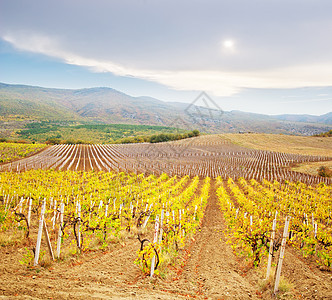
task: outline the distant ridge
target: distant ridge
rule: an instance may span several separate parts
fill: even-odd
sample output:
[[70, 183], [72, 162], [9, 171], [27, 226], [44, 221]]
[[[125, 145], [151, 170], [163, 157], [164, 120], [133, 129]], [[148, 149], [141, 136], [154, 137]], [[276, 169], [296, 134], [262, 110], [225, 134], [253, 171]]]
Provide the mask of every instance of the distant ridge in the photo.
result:
[[282, 115], [278, 115], [274, 116], [276, 118], [280, 120], [287, 121], [296, 122], [315, 123], [327, 124], [331, 125], [332, 123], [332, 112], [330, 112], [319, 116], [307, 115], [306, 114], [302, 115], [286, 114]]
[[199, 130], [212, 133], [231, 132], [247, 132], [274, 133], [309, 135], [325, 132], [332, 129], [332, 111], [321, 116], [303, 115], [278, 115], [274, 116], [236, 111], [224, 112], [218, 123], [212, 118], [208, 114], [204, 116], [204, 124], [195, 123], [195, 116], [189, 116], [185, 110], [189, 104], [183, 103], [166, 102], [149, 97], [133, 97], [111, 88], [101, 87], [78, 89], [60, 89], [23, 85], [16, 85], [0, 83], [0, 117], [4, 120], [8, 118], [20, 118], [26, 120], [40, 120], [69, 121], [108, 124], [122, 123], [127, 124], [174, 126], [174, 120], [181, 119], [183, 123], [193, 127], [201, 126]]

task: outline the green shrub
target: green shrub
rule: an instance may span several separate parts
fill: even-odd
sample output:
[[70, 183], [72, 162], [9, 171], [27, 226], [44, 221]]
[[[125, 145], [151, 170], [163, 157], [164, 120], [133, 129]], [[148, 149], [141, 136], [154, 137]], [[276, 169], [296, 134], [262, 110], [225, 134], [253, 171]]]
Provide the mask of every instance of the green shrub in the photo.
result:
[[318, 170], [318, 175], [322, 177], [332, 177], [332, 170], [325, 166], [321, 166]]

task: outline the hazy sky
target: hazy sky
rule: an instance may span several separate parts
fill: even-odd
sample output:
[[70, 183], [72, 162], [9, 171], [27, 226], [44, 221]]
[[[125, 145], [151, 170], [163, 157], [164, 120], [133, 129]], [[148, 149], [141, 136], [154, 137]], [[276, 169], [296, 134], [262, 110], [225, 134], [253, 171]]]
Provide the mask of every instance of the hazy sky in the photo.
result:
[[105, 0], [59, 0], [55, 1], [39, 0], [0, 0], [0, 81], [7, 83], [29, 84], [49, 87], [76, 88], [99, 86], [108, 86], [135, 96], [144, 95], [155, 97], [161, 100], [191, 102], [201, 91], [205, 91], [225, 110], [235, 109], [270, 114], [297, 113], [323, 114], [332, 110], [332, 1], [308, 0], [234, 0], [230, 1], [166, 0], [123, 0], [119, 1]]

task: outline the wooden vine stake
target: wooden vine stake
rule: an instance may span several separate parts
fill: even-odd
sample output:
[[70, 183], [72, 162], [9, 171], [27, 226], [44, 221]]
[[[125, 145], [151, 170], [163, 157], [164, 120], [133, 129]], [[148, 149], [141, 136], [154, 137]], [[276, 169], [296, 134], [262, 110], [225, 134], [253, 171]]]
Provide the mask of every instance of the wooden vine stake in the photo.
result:
[[151, 212], [149, 212], [145, 221], [146, 222], [144, 222], [142, 227], [145, 228], [147, 224], [151, 214]]
[[60, 255], [61, 246], [62, 236], [62, 231], [64, 215], [64, 203], [61, 203], [60, 208], [60, 222], [58, 235], [57, 246], [57, 256], [59, 259]]
[[163, 227], [164, 215], [164, 211], [162, 208], [161, 213], [160, 226], [159, 241], [157, 242], [161, 243], [162, 242], [163, 234]]
[[57, 202], [58, 201], [54, 200], [54, 204], [53, 208], [54, 212], [52, 220], [53, 220], [52, 225], [53, 223], [52, 229], [54, 230], [55, 225], [56, 221], [57, 207]]
[[42, 234], [44, 219], [44, 215], [46, 207], [46, 200], [44, 200], [42, 204], [41, 213], [39, 221], [39, 226], [37, 240], [35, 252], [34, 262], [34, 266], [37, 266], [38, 264], [39, 257], [40, 251], [41, 242]]
[[274, 291], [274, 295], [278, 290], [281, 272], [282, 265], [284, 257], [285, 248], [286, 246], [286, 242], [288, 235], [288, 229], [290, 220], [289, 217], [286, 217], [283, 235], [281, 246], [280, 254], [278, 264], [275, 282]]
[[179, 232], [181, 235], [181, 210], [179, 210]]
[[81, 205], [79, 201], [78, 203], [78, 207], [77, 205], [78, 213], [78, 234], [77, 232], [78, 238], [78, 248], [81, 249], [81, 234], [80, 230], [81, 216]]
[[52, 260], [54, 260], [54, 256], [50, 240], [46, 224], [45, 219], [43, 221], [43, 230], [46, 237], [47, 244], [50, 256], [51, 256]]
[[[158, 216], [156, 217], [155, 226], [154, 237], [153, 241], [154, 245], [156, 243], [158, 239], [159, 223], [159, 218]], [[153, 277], [155, 268], [155, 259], [156, 259], [155, 255], [154, 255], [151, 261], [151, 264], [150, 277]]]
[[271, 265], [273, 253], [273, 246], [275, 237], [276, 223], [277, 220], [275, 218], [273, 221], [271, 237], [269, 251], [268, 262], [267, 266], [266, 279], [268, 279], [270, 274]]
[[28, 207], [28, 217], [27, 219], [29, 227], [30, 227], [31, 223], [31, 214], [32, 200], [33, 199], [29, 198]]
[[193, 221], [197, 220], [196, 219], [197, 207], [197, 206], [196, 204], [194, 213], [193, 217]]

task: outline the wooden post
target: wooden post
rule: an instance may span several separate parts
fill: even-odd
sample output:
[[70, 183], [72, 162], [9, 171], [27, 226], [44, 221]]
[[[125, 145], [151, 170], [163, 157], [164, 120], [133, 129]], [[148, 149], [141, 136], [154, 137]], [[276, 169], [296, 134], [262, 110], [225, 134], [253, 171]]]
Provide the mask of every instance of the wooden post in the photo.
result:
[[282, 240], [280, 254], [278, 264], [276, 277], [275, 282], [274, 291], [274, 295], [278, 290], [281, 272], [282, 264], [283, 262], [285, 249], [286, 245], [286, 241], [288, 236], [288, 232], [289, 222], [290, 222], [289, 217], [286, 217], [283, 235], [283, 239]]
[[173, 209], [172, 211], [173, 223], [173, 228], [175, 232], [175, 214]]
[[39, 226], [37, 240], [35, 253], [34, 262], [34, 266], [37, 266], [38, 264], [39, 257], [40, 251], [41, 242], [43, 227], [44, 219], [44, 215], [46, 207], [46, 200], [44, 200], [42, 204], [41, 213], [39, 221]]
[[64, 215], [64, 203], [61, 203], [60, 208], [60, 222], [58, 235], [57, 248], [57, 255], [58, 259], [60, 257], [60, 253], [62, 237], [62, 231]]
[[150, 217], [151, 213], [149, 212], [145, 221], [142, 227], [145, 228], [147, 224]]
[[52, 248], [48, 232], [45, 220], [44, 218], [43, 223], [43, 228], [46, 238], [48, 248], [50, 256], [51, 256], [52, 260], [54, 260], [54, 257]]
[[28, 217], [27, 219], [29, 227], [30, 227], [31, 223], [31, 214], [32, 200], [33, 199], [29, 198], [28, 207]]
[[197, 206], [196, 204], [193, 218], [193, 222], [194, 221], [196, 220]]
[[179, 210], [179, 233], [181, 236], [181, 210]]
[[98, 213], [99, 211], [102, 207], [103, 205], [103, 201], [101, 199], [100, 201], [98, 209]]
[[[76, 208], [75, 213], [77, 216], [78, 210], [78, 199], [76, 202]], [[75, 196], [74, 197], [75, 199]]]
[[107, 203], [105, 206], [105, 218], [107, 218], [108, 214], [108, 208], [109, 204]]
[[121, 218], [121, 214], [123, 206], [123, 203], [121, 203], [119, 209], [119, 218]]
[[164, 215], [164, 211], [162, 208], [161, 212], [160, 225], [159, 243], [161, 243], [163, 235], [163, 225]]
[[[155, 227], [153, 243], [155, 244], [157, 242], [158, 238], [159, 222], [159, 217], [157, 216], [156, 218]], [[155, 255], [154, 255], [151, 261], [151, 264], [150, 277], [153, 277], [154, 273], [155, 265]]]
[[20, 214], [22, 211], [22, 209], [21, 204], [23, 200], [23, 198], [22, 196], [18, 204], [15, 206], [14, 211], [15, 211], [20, 207], [21, 207], [20, 210]]
[[271, 237], [270, 245], [269, 250], [268, 262], [267, 266], [266, 279], [270, 278], [269, 277], [271, 265], [273, 253], [273, 247], [275, 236], [276, 223], [276, 219], [273, 220], [273, 221]]
[[24, 199], [22, 196], [19, 204], [19, 213], [22, 213], [22, 206]]
[[130, 216], [134, 215], [133, 214], [133, 205], [131, 201], [130, 203]]
[[80, 250], [81, 246], [81, 234], [80, 230], [81, 216], [81, 206], [79, 201], [78, 204], [78, 208], [77, 206], [78, 210], [78, 234], [77, 232], [78, 238], [78, 247]]
[[54, 230], [55, 225], [56, 221], [57, 208], [56, 210], [57, 206], [57, 202], [58, 201], [54, 200], [54, 204], [53, 209], [54, 210], [53, 221], [52, 226], [53, 224], [52, 229]]

